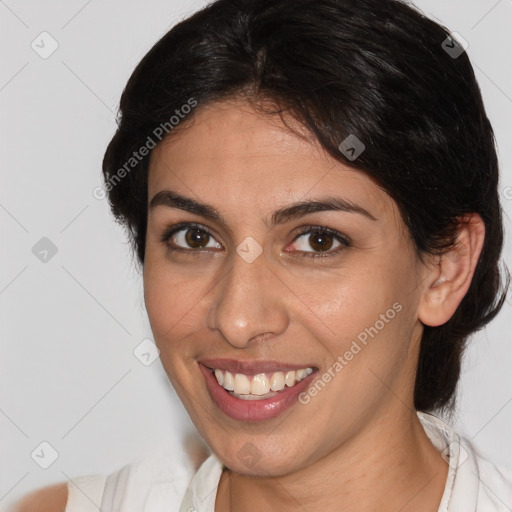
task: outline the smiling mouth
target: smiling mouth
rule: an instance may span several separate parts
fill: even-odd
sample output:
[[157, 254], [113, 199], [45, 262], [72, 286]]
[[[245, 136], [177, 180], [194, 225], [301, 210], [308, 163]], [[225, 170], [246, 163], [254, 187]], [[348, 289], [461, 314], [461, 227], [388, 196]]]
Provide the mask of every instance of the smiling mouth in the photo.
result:
[[309, 375], [314, 371], [314, 367], [308, 367], [303, 369], [254, 374], [255, 375], [248, 375], [241, 373], [237, 373], [217, 368], [211, 369], [220, 385], [233, 396], [240, 399], [247, 400], [263, 400], [277, 395], [282, 390], [293, 387]]
[[275, 361], [267, 361], [259, 360], [247, 361], [224, 358], [198, 360], [199, 369], [205, 379], [205, 383], [210, 397], [214, 404], [228, 417], [237, 421], [246, 422], [255, 422], [271, 420], [275, 418], [291, 407], [299, 403], [298, 397], [316, 377], [319, 371], [318, 367], [311, 364], [302, 365]]

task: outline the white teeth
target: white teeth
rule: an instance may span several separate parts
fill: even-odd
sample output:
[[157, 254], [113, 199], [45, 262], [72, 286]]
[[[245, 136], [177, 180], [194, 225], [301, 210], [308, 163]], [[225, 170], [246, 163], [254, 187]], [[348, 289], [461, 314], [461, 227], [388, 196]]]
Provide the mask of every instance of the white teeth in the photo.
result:
[[277, 392], [272, 392], [261, 396], [250, 394], [244, 394], [238, 395], [233, 393], [233, 396], [240, 399], [250, 401], [267, 399], [277, 394]]
[[223, 384], [221, 384], [226, 390], [233, 391], [234, 389], [234, 380], [232, 374], [228, 371], [226, 371], [224, 375], [224, 380]]
[[251, 391], [251, 383], [246, 375], [237, 373], [234, 377], [234, 393], [239, 394], [249, 394]]
[[301, 369], [296, 371], [296, 375], [295, 376], [297, 380], [301, 380], [307, 375], [306, 370], [307, 369]]
[[292, 387], [313, 372], [313, 368], [305, 368], [294, 371], [276, 372], [268, 374], [262, 373], [255, 375], [251, 377], [244, 374], [234, 373], [219, 369], [215, 369], [214, 373], [218, 383], [227, 390], [232, 392], [237, 397], [249, 400], [253, 397], [259, 397], [268, 398], [275, 395], [279, 391], [283, 390], [285, 386]]
[[292, 387], [295, 383], [295, 371], [288, 371], [285, 376], [285, 382], [288, 387]]
[[277, 372], [272, 375], [270, 382], [270, 389], [273, 391], [279, 391], [285, 388], [285, 381], [283, 372]]
[[215, 376], [217, 379], [218, 383], [222, 386], [224, 382], [224, 376], [221, 370], [220, 369], [216, 369], [215, 372]]
[[253, 377], [251, 384], [250, 393], [253, 395], [262, 395], [267, 394], [270, 390], [270, 385], [268, 377], [263, 373], [262, 374], [258, 374]]
[[296, 380], [298, 381], [303, 380], [306, 376], [310, 375], [313, 371], [313, 369], [311, 368], [307, 368], [305, 369], [301, 369], [296, 371]]

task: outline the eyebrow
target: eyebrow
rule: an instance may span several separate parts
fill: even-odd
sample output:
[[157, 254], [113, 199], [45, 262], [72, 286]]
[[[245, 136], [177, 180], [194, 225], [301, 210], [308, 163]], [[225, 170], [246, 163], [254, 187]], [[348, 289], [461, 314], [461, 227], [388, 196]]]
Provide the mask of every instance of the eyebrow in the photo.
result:
[[[325, 211], [340, 211], [359, 214], [364, 216], [374, 221], [378, 220], [372, 214], [362, 207], [340, 197], [334, 197], [331, 196], [318, 199], [301, 201], [284, 207], [277, 210], [272, 213], [270, 225], [265, 221], [266, 226], [272, 227], [277, 224], [281, 224], [308, 214]], [[164, 189], [159, 192], [153, 197], [149, 203], [149, 209], [152, 210], [160, 206], [179, 209], [193, 213], [222, 224], [227, 225], [226, 221], [220, 212], [210, 205], [199, 202], [193, 199], [179, 194], [174, 191]]]

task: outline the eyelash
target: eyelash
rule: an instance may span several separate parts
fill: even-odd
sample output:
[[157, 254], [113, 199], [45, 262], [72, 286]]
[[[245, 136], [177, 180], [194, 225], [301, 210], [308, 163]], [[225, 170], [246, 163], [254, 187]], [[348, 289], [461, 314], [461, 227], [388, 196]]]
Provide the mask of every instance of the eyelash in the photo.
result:
[[[303, 235], [309, 233], [319, 233], [332, 235], [341, 245], [336, 249], [323, 252], [305, 251], [297, 251], [301, 256], [314, 258], [334, 256], [342, 250], [351, 246], [350, 239], [337, 231], [330, 228], [319, 226], [306, 226], [297, 233], [292, 242], [294, 242]], [[169, 252], [177, 251], [186, 253], [201, 252], [208, 249], [186, 249], [182, 247], [173, 246], [169, 244], [169, 239], [175, 234], [185, 228], [192, 229], [197, 229], [206, 233], [213, 238], [216, 238], [211, 231], [201, 224], [187, 222], [183, 222], [169, 227], [165, 231], [159, 238], [160, 242], [167, 246]]]

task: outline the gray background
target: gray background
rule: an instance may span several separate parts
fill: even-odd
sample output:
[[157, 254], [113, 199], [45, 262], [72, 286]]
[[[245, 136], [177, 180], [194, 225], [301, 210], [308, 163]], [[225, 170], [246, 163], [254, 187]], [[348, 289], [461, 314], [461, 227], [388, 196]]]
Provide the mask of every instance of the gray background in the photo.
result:
[[[134, 349], [151, 334], [144, 309], [141, 276], [136, 272], [123, 230], [114, 223], [105, 200], [97, 200], [91, 191], [99, 185], [102, 154], [115, 129], [115, 114], [120, 95], [133, 68], [161, 35], [178, 20], [204, 5], [205, 1], [175, 0], [132, 1], [110, 0], [80, 0], [33, 2], [17, 0], [0, 0], [0, 85], [2, 186], [0, 190], [1, 256], [0, 273], [0, 508], [33, 488], [89, 473], [109, 473], [140, 455], [164, 445], [180, 448], [183, 435], [192, 427], [158, 360], [146, 367], [133, 354]], [[504, 259], [511, 262], [512, 144], [511, 0], [418, 0], [415, 4], [469, 41], [468, 48], [497, 139], [502, 170], [502, 190], [507, 237]], [[492, 460], [500, 464], [512, 464], [512, 394], [511, 305], [509, 299], [498, 318], [471, 343], [464, 365], [456, 429]], [[31, 250], [45, 236], [58, 250], [43, 263]], [[59, 45], [56, 51], [45, 60], [30, 46], [34, 40], [40, 52], [51, 49], [49, 36], [38, 36], [46, 30]], [[48, 442], [59, 456], [46, 470], [39, 466], [51, 463], [52, 449], [40, 443]]]

